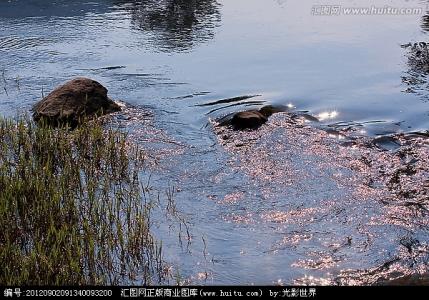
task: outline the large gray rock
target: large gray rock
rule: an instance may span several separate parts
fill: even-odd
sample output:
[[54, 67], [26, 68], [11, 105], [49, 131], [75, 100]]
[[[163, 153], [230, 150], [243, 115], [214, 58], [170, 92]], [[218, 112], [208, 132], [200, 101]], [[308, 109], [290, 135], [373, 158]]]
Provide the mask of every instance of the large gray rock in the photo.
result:
[[58, 87], [33, 107], [33, 117], [36, 122], [44, 122], [52, 126], [56, 126], [68, 124], [72, 127], [79, 125], [82, 121], [113, 112], [120, 111], [120, 108], [115, 102], [108, 98], [106, 88], [96, 81], [86, 78], [76, 78]]

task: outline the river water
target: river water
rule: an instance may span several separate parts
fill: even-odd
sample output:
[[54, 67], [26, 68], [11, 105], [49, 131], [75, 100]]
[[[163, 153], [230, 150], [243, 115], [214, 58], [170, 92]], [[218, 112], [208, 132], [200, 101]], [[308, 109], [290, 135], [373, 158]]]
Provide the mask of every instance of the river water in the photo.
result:
[[[409, 274], [426, 272], [429, 257], [428, 196], [428, 141], [419, 133], [429, 129], [429, 102], [426, 76], [429, 72], [421, 63], [426, 58], [424, 49], [412, 45], [427, 40], [428, 21], [426, 1], [339, 1], [320, 8], [319, 1], [277, 0], [252, 0], [70, 1], [12, 0], [0, 2], [0, 114], [7, 116], [29, 111], [34, 103], [56, 86], [75, 76], [85, 76], [99, 81], [107, 87], [111, 98], [125, 103], [128, 108], [115, 119], [150, 156], [151, 186], [165, 198], [166, 190], [173, 192], [177, 208], [189, 228], [190, 239], [179, 225], [155, 221], [158, 238], [163, 241], [165, 258], [180, 281], [201, 284], [369, 284]], [[216, 120], [229, 113], [249, 108], [258, 108], [267, 104], [288, 106], [289, 112], [276, 114], [257, 131], [235, 132], [217, 125]], [[411, 8], [407, 13], [364, 13], [366, 9], [387, 8]], [[364, 12], [352, 15], [348, 8], [363, 8]], [[186, 241], [178, 244], [178, 230]]]

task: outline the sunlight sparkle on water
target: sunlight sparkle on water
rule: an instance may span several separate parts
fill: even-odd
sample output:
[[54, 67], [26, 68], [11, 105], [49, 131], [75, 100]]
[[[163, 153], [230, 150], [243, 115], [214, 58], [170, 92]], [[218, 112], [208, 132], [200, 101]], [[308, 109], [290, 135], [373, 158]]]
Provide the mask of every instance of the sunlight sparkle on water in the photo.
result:
[[338, 116], [338, 112], [334, 110], [335, 111], [328, 112], [330, 111], [323, 112], [319, 114], [318, 113], [318, 118], [321, 122], [322, 121], [330, 119], [333, 119], [337, 117]]

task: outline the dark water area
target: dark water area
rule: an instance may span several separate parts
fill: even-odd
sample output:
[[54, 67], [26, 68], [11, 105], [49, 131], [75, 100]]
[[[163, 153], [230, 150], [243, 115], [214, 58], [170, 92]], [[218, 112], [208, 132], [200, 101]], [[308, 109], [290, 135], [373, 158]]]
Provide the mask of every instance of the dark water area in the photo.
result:
[[[163, 196], [166, 190], [173, 192], [177, 207], [188, 224], [191, 236], [190, 243], [178, 244], [178, 225], [171, 227], [159, 220], [157, 232], [164, 245], [165, 259], [179, 272], [180, 281], [203, 284], [371, 284], [409, 274], [427, 272], [429, 255], [428, 220], [429, 152], [426, 132], [429, 128], [429, 88], [427, 80], [429, 61], [427, 46], [429, 27], [427, 1], [336, 1], [342, 7], [375, 7], [418, 8], [418, 13], [408, 14], [348, 15], [343, 11], [337, 15], [318, 15], [319, 2], [291, 0], [219, 0], [65, 1], [14, 0], [0, 2], [0, 115], [7, 116], [28, 112], [34, 104], [56, 86], [75, 76], [85, 76], [99, 81], [108, 88], [110, 97], [125, 104], [127, 108], [113, 119], [157, 162], [150, 166], [151, 184]], [[282, 105], [288, 112], [275, 114], [259, 130], [238, 132], [217, 125], [216, 120], [230, 113], [247, 109], [258, 109], [265, 105]]]

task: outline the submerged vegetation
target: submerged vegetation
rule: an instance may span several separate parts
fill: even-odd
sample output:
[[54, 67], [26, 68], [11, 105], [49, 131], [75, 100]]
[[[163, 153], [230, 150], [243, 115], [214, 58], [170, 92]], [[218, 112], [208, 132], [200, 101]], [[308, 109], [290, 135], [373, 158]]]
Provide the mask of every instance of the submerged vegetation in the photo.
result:
[[0, 118], [0, 260], [2, 264], [0, 272], [0, 284], [6, 285], [87, 284], [148, 284], [161, 282], [163, 278], [163, 263], [161, 255], [161, 246], [154, 238], [150, 229], [151, 202], [145, 198], [146, 193], [140, 182], [139, 176], [143, 166], [143, 153], [128, 143], [125, 135], [113, 129], [105, 129], [102, 124], [94, 122], [71, 131], [67, 128], [52, 129], [46, 126], [38, 126], [25, 118], [14, 120]]

